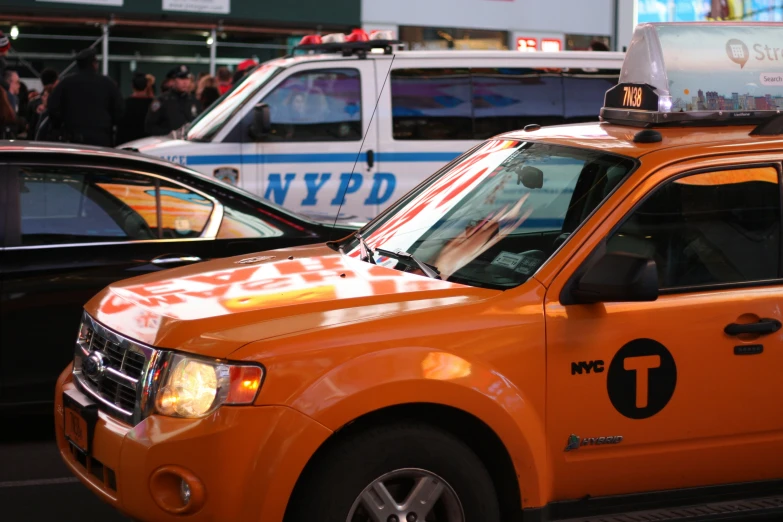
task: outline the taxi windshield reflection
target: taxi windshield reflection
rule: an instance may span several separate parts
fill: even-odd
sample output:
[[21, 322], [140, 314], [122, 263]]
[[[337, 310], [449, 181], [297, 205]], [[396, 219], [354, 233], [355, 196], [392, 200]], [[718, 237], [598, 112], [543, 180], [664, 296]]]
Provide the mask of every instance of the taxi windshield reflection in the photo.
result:
[[[371, 249], [377, 264], [432, 277], [425, 268], [432, 268], [443, 280], [485, 288], [504, 289], [518, 286], [530, 278], [557, 249], [633, 169], [636, 163], [629, 158], [588, 150], [515, 140], [491, 140], [438, 176], [421, 185], [381, 218], [361, 233], [365, 246], [355, 236], [343, 249], [346, 255], [369, 261], [366, 250]], [[408, 254], [427, 266], [421, 267], [405, 259]], [[389, 255], [392, 251], [403, 255]]]

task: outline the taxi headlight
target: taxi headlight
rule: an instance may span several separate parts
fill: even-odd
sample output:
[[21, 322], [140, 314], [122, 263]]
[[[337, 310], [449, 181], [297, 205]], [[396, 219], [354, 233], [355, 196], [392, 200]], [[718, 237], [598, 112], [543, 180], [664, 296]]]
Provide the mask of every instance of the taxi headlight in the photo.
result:
[[227, 404], [239, 405], [252, 403], [257, 395], [264, 373], [260, 366], [230, 364], [174, 354], [166, 364], [167, 369], [157, 395], [156, 401], [157, 413], [169, 416], [193, 418], [206, 416], [222, 405]]

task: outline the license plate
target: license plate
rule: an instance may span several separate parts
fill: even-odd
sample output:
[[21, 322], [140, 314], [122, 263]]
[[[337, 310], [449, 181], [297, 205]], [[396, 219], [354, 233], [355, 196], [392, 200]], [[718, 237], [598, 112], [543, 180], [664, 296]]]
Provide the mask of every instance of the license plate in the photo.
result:
[[78, 447], [82, 452], [87, 453], [89, 448], [88, 426], [86, 420], [74, 409], [66, 407], [64, 410], [64, 420], [65, 424], [64, 429], [66, 438]]

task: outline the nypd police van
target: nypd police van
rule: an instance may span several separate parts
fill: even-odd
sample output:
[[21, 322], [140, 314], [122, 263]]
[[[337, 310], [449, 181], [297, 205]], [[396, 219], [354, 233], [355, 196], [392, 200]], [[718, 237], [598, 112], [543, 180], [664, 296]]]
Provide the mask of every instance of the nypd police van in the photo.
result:
[[419, 51], [400, 50], [393, 41], [362, 38], [358, 41], [310, 36], [298, 47], [308, 52], [262, 63], [191, 124], [164, 137], [152, 137], [120, 145], [188, 166], [263, 197], [287, 208], [317, 218], [336, 218], [361, 222], [369, 220], [432, 173], [480, 141], [497, 134], [529, 125], [548, 125], [596, 120], [606, 91], [617, 83], [624, 54], [611, 52]]

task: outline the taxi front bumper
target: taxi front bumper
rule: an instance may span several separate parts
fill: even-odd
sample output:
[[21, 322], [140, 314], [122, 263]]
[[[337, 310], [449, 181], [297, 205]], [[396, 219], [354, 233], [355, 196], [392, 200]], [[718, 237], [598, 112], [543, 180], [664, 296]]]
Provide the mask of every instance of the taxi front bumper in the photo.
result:
[[[290, 408], [270, 406], [223, 407], [204, 419], [183, 419], [152, 415], [132, 428], [101, 412], [97, 413], [88, 455], [80, 451], [65, 437], [63, 394], [78, 398], [81, 394], [72, 380], [71, 365], [58, 378], [55, 399], [56, 439], [61, 456], [74, 474], [99, 497], [136, 521], [224, 521], [231, 520], [282, 521], [288, 500], [298, 477], [310, 457], [332, 432], [308, 417]], [[193, 483], [191, 506], [200, 506], [194, 511], [179, 506], [181, 477]]]

